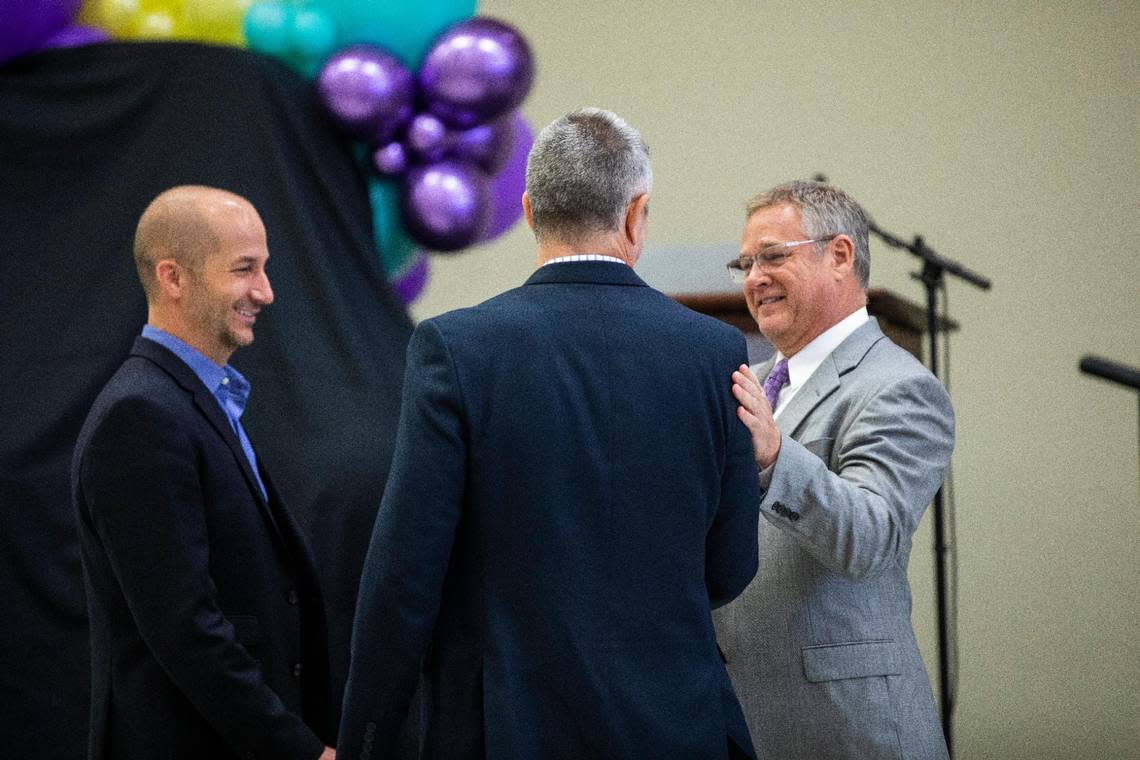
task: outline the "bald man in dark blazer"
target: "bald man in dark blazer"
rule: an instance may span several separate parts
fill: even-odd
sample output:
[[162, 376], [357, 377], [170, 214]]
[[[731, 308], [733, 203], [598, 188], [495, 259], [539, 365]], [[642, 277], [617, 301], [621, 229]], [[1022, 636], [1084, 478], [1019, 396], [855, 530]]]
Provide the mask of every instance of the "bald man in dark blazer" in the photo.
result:
[[331, 758], [331, 710], [324, 614], [312, 556], [297, 525], [286, 510], [239, 421], [250, 386], [227, 362], [234, 349], [252, 342], [256, 315], [274, 299], [265, 268], [268, 255], [264, 226], [253, 207], [242, 198], [213, 188], [179, 187], [161, 194], [142, 215], [134, 252], [148, 301], [148, 322], [126, 360], [97, 398], [77, 441], [72, 477], [91, 626], [92, 693], [89, 758], [250, 758], [312, 760]]

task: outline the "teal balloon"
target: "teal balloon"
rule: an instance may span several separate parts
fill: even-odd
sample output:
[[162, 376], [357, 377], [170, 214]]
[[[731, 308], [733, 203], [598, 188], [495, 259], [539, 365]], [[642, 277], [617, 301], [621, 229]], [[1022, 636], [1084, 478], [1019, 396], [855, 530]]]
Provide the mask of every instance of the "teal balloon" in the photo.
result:
[[396, 180], [381, 180], [373, 178], [369, 180], [369, 196], [372, 210], [374, 241], [380, 255], [382, 264], [386, 274], [390, 279], [399, 273], [404, 272], [421, 247], [404, 230], [401, 218], [401, 183]]
[[341, 45], [369, 43], [381, 46], [413, 71], [419, 68], [433, 41], [444, 29], [475, 14], [476, 0], [319, 0], [309, 5], [323, 10], [336, 22], [341, 32]]
[[313, 8], [304, 8], [296, 11], [290, 34], [290, 46], [294, 55], [301, 59], [318, 62], [323, 61], [337, 45], [337, 31], [335, 25], [326, 12]]
[[276, 2], [262, 2], [249, 7], [243, 21], [243, 31], [248, 45], [250, 49], [275, 57], [286, 57], [290, 47], [290, 37], [293, 19], [291, 9]]

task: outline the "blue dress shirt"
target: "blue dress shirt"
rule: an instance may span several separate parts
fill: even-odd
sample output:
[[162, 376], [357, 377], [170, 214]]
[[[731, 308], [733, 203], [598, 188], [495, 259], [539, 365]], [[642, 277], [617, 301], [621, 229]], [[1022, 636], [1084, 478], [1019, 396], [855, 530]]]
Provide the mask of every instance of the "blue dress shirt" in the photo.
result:
[[240, 422], [251, 388], [249, 382], [231, 365], [220, 367], [196, 349], [180, 339], [148, 324], [143, 327], [142, 336], [156, 342], [170, 350], [192, 370], [212, 393], [230, 422], [236, 434], [257, 481], [263, 497], [267, 500], [267, 492], [260, 476], [253, 447]]

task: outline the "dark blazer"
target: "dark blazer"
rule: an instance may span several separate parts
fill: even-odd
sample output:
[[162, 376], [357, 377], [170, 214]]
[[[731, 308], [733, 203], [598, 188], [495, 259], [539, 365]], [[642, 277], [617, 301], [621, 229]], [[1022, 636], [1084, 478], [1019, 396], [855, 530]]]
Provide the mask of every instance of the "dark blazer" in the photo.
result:
[[312, 558], [298, 527], [283, 507], [264, 468], [258, 465], [270, 497], [265, 502], [231, 425], [215, 399], [189, 367], [166, 348], [140, 336], [127, 359], [98, 397], [78, 438], [71, 474], [91, 625], [92, 696], [89, 753], [90, 758], [182, 758], [229, 757], [316, 760], [327, 740], [330, 702], [324, 615]]
[[727, 756], [730, 736], [751, 757], [747, 728], [715, 643], [710, 609], [739, 595], [757, 569], [758, 485], [750, 438], [737, 419], [730, 375], [746, 356], [744, 339], [736, 330], [686, 309], [644, 284], [626, 265], [577, 261], [542, 267], [522, 286], [475, 307], [427, 320], [413, 333], [396, 452], [362, 578], [338, 754], [346, 758], [386, 757], [392, 750], [423, 664], [425, 721], [422, 753], [429, 758], [714, 758]]

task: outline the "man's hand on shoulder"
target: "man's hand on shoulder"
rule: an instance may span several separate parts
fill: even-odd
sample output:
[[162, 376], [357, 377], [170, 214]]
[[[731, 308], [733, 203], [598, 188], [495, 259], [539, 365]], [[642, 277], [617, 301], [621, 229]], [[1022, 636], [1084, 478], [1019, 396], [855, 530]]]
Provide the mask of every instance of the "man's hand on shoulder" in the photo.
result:
[[740, 405], [737, 411], [738, 417], [751, 433], [756, 462], [759, 469], [765, 469], [774, 463], [779, 453], [781, 442], [780, 432], [774, 420], [772, 409], [757, 378], [746, 365], [741, 365], [739, 369], [733, 373], [733, 393]]
[[336, 752], [334, 748], [326, 746], [321, 754], [317, 760], [335, 760], [336, 756]]

